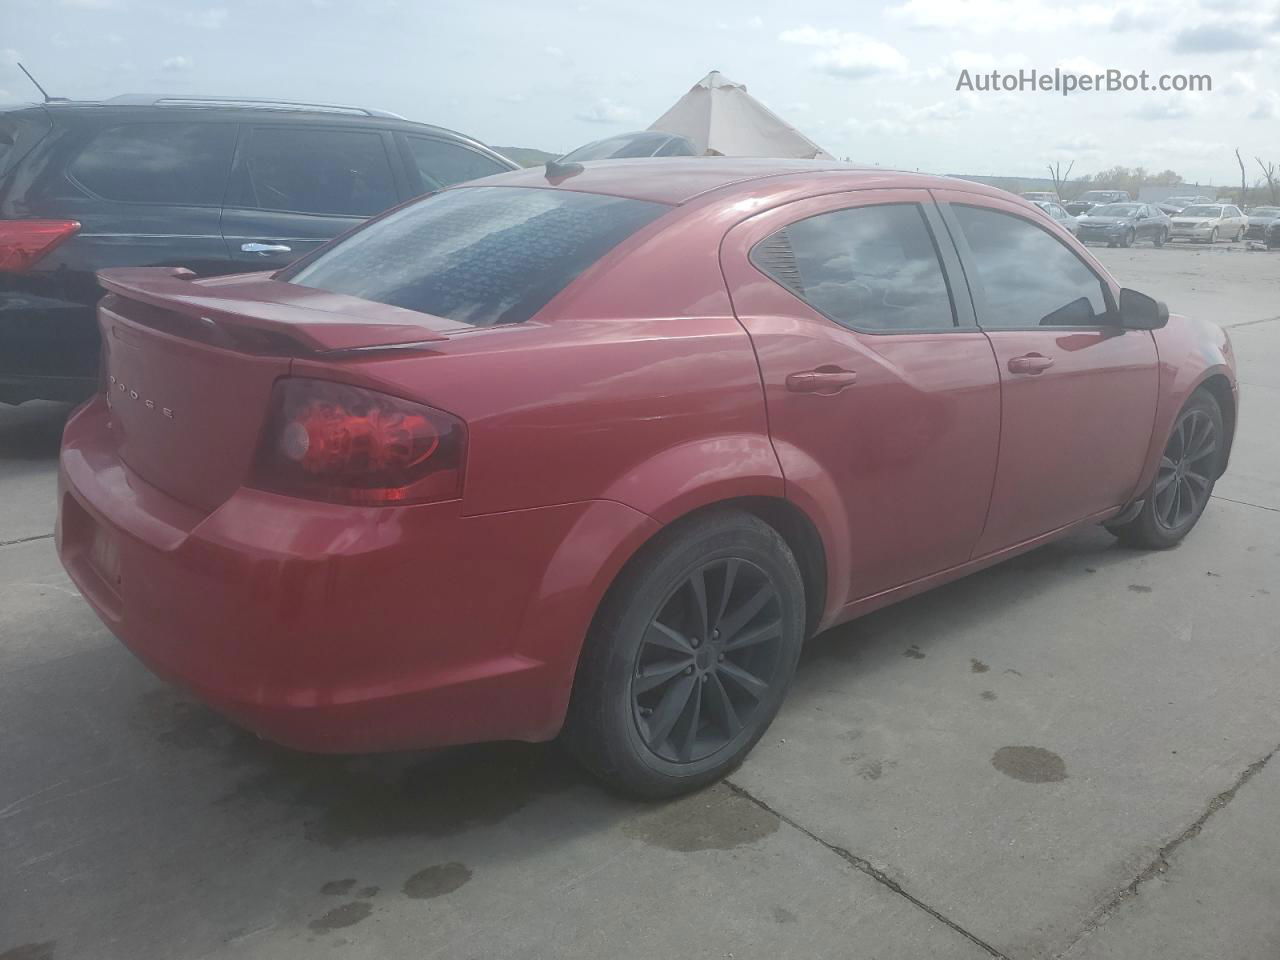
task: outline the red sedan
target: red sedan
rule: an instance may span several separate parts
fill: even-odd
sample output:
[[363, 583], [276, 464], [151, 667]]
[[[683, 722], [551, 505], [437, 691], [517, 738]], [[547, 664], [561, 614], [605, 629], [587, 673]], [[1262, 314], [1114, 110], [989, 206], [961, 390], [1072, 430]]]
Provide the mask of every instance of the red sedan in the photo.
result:
[[565, 739], [590, 769], [626, 792], [657, 797], [704, 785], [739, 763], [776, 715], [806, 636], [1098, 522], [1135, 547], [1171, 547], [1195, 525], [1227, 460], [1237, 421], [1235, 362], [1225, 332], [1119, 286], [1077, 241], [1030, 203], [979, 184], [832, 164], [692, 158], [571, 165], [495, 176], [401, 206], [280, 272], [198, 280], [172, 267], [105, 271], [101, 317], [104, 389], [69, 420], [61, 453], [60, 557], [81, 591], [116, 635], [148, 665], [262, 736], [309, 751], [372, 751], [501, 739]]

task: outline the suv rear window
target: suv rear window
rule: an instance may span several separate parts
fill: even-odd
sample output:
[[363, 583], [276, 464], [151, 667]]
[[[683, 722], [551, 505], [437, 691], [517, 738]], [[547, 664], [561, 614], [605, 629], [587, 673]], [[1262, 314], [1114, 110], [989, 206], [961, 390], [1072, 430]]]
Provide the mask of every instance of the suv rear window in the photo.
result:
[[107, 200], [193, 205], [220, 205], [227, 179], [236, 132], [235, 124], [203, 123], [138, 123], [110, 127], [97, 134], [70, 164], [68, 172], [80, 185], [99, 197]]
[[347, 237], [284, 279], [297, 284], [367, 299], [478, 326], [517, 323], [528, 319], [593, 263], [628, 236], [670, 209], [665, 204], [563, 190], [491, 187], [463, 187], [432, 196], [394, 212]]

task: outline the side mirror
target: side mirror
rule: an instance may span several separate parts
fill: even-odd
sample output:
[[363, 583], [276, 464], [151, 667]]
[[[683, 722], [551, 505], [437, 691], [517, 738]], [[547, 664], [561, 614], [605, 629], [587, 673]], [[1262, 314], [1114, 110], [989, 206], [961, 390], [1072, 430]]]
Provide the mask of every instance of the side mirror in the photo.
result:
[[1120, 324], [1124, 329], [1152, 330], [1164, 327], [1169, 320], [1169, 311], [1166, 304], [1146, 295], [1131, 289], [1123, 288], [1120, 293], [1119, 304]]

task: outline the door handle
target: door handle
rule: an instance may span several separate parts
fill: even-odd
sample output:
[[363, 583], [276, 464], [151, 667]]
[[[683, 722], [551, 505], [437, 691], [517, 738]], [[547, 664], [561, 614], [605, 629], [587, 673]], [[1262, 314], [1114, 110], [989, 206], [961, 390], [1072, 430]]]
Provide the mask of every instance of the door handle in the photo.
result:
[[804, 393], [814, 393], [822, 395], [833, 395], [856, 382], [857, 376], [856, 372], [830, 366], [824, 366], [813, 370], [789, 374], [786, 378], [786, 386], [789, 391]]
[[1053, 359], [1037, 353], [1031, 353], [1026, 355], [1009, 359], [1007, 366], [1010, 373], [1037, 375], [1055, 364]]
[[240, 248], [242, 252], [264, 255], [275, 253], [287, 253], [292, 252], [292, 247], [282, 244], [270, 244], [255, 242], [247, 242], [241, 244]]

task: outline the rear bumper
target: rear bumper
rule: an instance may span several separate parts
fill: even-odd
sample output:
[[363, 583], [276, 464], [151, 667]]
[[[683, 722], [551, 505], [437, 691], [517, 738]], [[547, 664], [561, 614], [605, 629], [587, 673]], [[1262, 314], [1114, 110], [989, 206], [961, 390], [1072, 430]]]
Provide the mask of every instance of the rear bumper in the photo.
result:
[[67, 425], [60, 465], [58, 553], [75, 584], [117, 637], [157, 674], [186, 688], [219, 711], [268, 739], [311, 752], [350, 752], [421, 748], [497, 739], [543, 740], [555, 736], [563, 720], [580, 645], [616, 560], [649, 535], [653, 520], [618, 503], [596, 501], [467, 517], [457, 502], [386, 508], [356, 508], [297, 500], [242, 488], [210, 514], [190, 509], [146, 484], [115, 456], [105, 424], [106, 405], [96, 401], [78, 410]]

